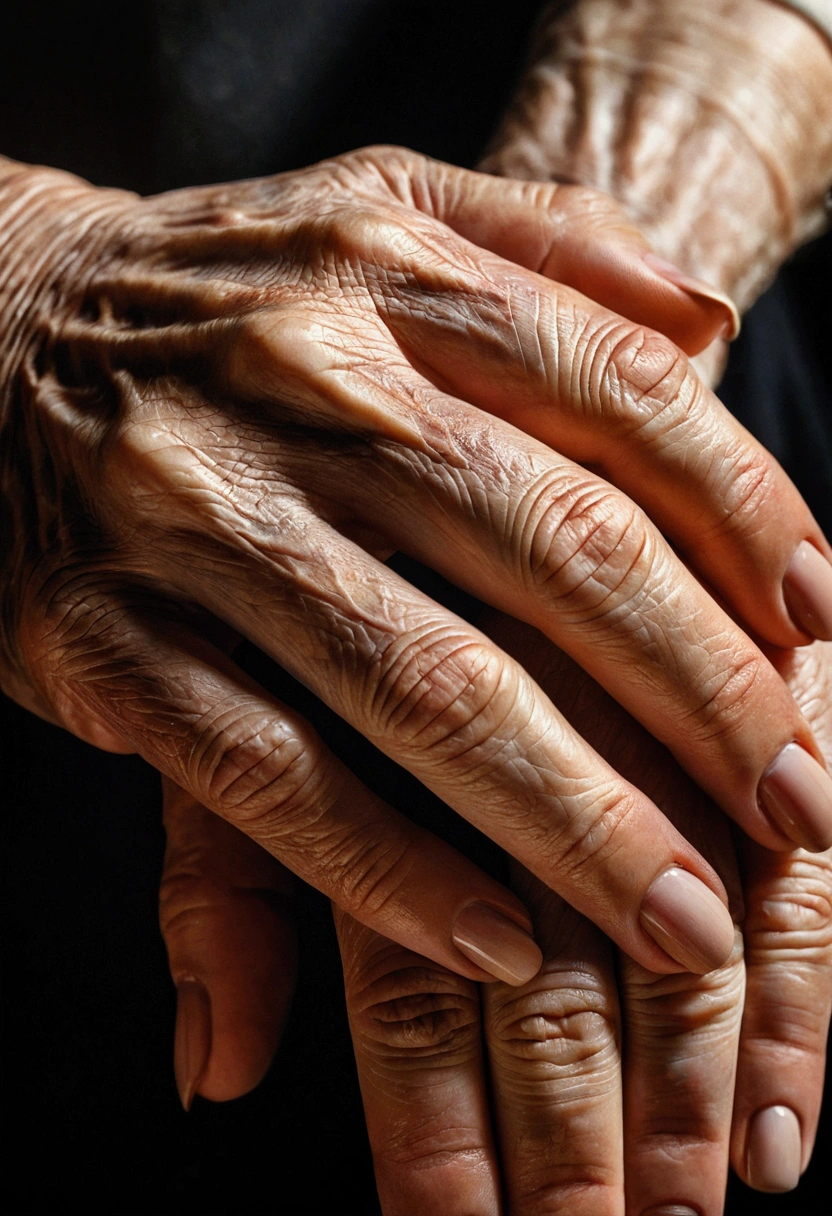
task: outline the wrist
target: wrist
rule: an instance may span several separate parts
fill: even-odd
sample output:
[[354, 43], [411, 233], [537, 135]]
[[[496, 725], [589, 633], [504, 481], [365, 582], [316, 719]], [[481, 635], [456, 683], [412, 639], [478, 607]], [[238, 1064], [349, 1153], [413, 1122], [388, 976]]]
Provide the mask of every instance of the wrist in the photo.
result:
[[568, 179], [605, 189], [625, 204], [659, 253], [734, 295], [741, 305], [747, 305], [786, 256], [825, 223], [824, 198], [832, 177], [832, 125], [828, 120], [828, 100], [832, 93], [832, 49], [817, 28], [798, 13], [771, 0], [707, 0], [694, 6], [675, 0], [636, 0], [624, 7], [612, 0], [582, 0], [566, 12], [547, 10], [542, 20], [527, 77], [488, 154], [483, 167], [512, 176]]

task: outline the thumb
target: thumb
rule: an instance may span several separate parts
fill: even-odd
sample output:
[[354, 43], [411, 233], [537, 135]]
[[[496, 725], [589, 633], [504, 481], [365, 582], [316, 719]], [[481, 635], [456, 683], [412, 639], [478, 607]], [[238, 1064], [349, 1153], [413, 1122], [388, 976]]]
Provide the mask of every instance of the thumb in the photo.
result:
[[291, 877], [283, 867], [237, 828], [208, 811], [172, 782], [163, 778], [165, 823], [167, 843], [160, 893], [160, 921], [177, 995], [174, 1063], [177, 1086], [183, 1106], [189, 1109], [195, 1093], [218, 1102], [240, 1096], [255, 1087], [266, 1073], [281, 1037], [294, 988], [296, 971], [296, 943], [290, 908]]
[[729, 297], [653, 254], [645, 237], [614, 198], [600, 191], [584, 186], [510, 180], [461, 169], [401, 151], [400, 174], [387, 160], [384, 174], [390, 186], [403, 200], [435, 217], [478, 246], [572, 288], [620, 315], [665, 334], [691, 356], [698, 353], [719, 337], [733, 339], [739, 331], [739, 313]]

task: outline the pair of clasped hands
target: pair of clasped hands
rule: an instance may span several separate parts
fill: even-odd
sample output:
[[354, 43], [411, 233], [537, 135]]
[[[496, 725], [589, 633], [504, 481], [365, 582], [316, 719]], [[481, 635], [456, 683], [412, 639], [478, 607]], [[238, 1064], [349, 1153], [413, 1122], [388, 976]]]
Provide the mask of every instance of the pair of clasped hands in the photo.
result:
[[[178, 995], [175, 1064], [181, 1100], [233, 1098], [258, 1083], [276, 1050], [293, 988], [295, 949], [289, 910], [290, 870], [332, 898], [362, 1092], [384, 1213], [709, 1216], [721, 1210], [728, 1164], [763, 1191], [794, 1187], [813, 1149], [832, 987], [832, 713], [832, 551], [792, 483], [701, 381], [687, 360], [736, 333], [730, 300], [651, 255], [647, 240], [608, 195], [588, 188], [502, 180], [379, 147], [278, 177], [138, 199], [55, 172], [0, 161], [3, 564], [0, 663], [3, 688], [23, 704], [104, 749], [139, 752], [164, 775], [167, 843], [161, 918]], [[249, 639], [511, 856], [511, 890], [367, 789], [297, 714], [245, 675], [232, 656], [239, 637]], [[394, 551], [409, 553], [488, 605], [474, 628], [385, 565]]]

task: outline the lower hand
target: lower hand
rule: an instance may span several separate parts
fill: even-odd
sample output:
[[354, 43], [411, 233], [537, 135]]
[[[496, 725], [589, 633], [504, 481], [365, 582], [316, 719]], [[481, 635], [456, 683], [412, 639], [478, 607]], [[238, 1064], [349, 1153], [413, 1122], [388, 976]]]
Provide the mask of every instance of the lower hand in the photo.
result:
[[[533, 665], [545, 689], [557, 690], [566, 711], [599, 748], [648, 781], [651, 794], [719, 867], [742, 920], [742, 941], [726, 966], [704, 977], [653, 974], [622, 955], [616, 969], [612, 947], [595, 928], [524, 872], [516, 871], [516, 888], [531, 909], [545, 958], [540, 974], [520, 989], [496, 983], [482, 988], [482, 1013], [475, 985], [381, 937], [336, 910], [354, 1038], [384, 1212], [498, 1212], [501, 1188], [509, 1195], [512, 1214], [537, 1211], [543, 1195], [553, 1211], [604, 1213], [626, 1209], [638, 1214], [664, 1202], [684, 1203], [707, 1216], [721, 1210], [728, 1155], [740, 1177], [762, 1191], [794, 1187], [811, 1154], [822, 1089], [826, 1030], [832, 1001], [832, 854], [772, 854], [751, 845], [741, 851], [738, 877], [725, 824], [661, 750], [563, 656], [542, 646], [536, 634], [494, 614], [488, 627], [518, 658]], [[287, 907], [253, 893], [264, 886], [281, 889], [287, 876], [251, 844], [168, 787], [169, 846], [161, 918], [181, 1002], [177, 1033], [178, 1082], [187, 1104], [195, 1091], [216, 1100], [237, 1095], [257, 1082], [276, 1047], [294, 973]], [[820, 643], [804, 650], [773, 655], [832, 759], [832, 646]], [[240, 847], [250, 859], [229, 883], [218, 871], [218, 858]], [[494, 1106], [489, 1108], [482, 1068], [483, 1051], [488, 1055]]]

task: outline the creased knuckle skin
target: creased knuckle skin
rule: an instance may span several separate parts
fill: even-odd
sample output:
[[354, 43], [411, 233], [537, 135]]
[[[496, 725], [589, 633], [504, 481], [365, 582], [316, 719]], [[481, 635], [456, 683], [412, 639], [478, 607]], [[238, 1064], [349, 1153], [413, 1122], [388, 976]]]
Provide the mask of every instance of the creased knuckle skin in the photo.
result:
[[616, 1007], [597, 978], [588, 974], [553, 973], [544, 971], [532, 987], [497, 1003], [491, 1015], [492, 1049], [499, 1054], [502, 1068], [509, 1068], [516, 1079], [525, 1078], [530, 1089], [539, 1081], [586, 1075], [600, 1085], [612, 1081], [617, 1063]]
[[551, 861], [560, 875], [566, 876], [577, 887], [590, 883], [599, 871], [603, 874], [616, 864], [615, 854], [631, 832], [636, 831], [643, 808], [636, 793], [603, 787], [600, 783], [591, 800], [585, 802], [580, 811], [570, 819], [565, 829], [552, 837]]
[[832, 853], [809, 855], [801, 851], [788, 858], [789, 871], [773, 883], [753, 905], [746, 928], [753, 959], [757, 961], [780, 959], [829, 965], [832, 961]]
[[494, 648], [479, 640], [449, 635], [440, 629], [415, 639], [400, 639], [390, 645], [378, 662], [369, 715], [375, 732], [382, 736], [395, 736], [401, 745], [421, 751], [436, 749], [447, 755], [473, 749], [489, 738], [496, 724], [510, 712], [516, 693], [510, 665]]
[[349, 995], [351, 1021], [365, 1048], [371, 1051], [374, 1057], [400, 1069], [410, 1064], [421, 1068], [429, 1066], [452, 1067], [474, 1056], [479, 1051], [479, 1009], [475, 988], [464, 980], [426, 962], [417, 966], [411, 961], [397, 969], [394, 956], [391, 962], [392, 969], [364, 986], [360, 985]]
[[739, 646], [726, 638], [724, 650], [719, 650], [715, 639], [709, 669], [701, 673], [698, 681], [699, 697], [690, 712], [690, 728], [700, 740], [727, 740], [744, 727], [748, 719], [758, 708], [765, 693], [769, 672], [764, 656], [751, 645]]
[[215, 710], [192, 746], [188, 785], [204, 803], [233, 821], [250, 829], [259, 822], [273, 832], [287, 832], [316, 818], [327, 803], [328, 772], [321, 760], [288, 724], [276, 717], [267, 716], [257, 707], [247, 712]]
[[699, 390], [686, 358], [670, 340], [657, 333], [618, 322], [596, 333], [587, 332], [582, 373], [589, 399], [601, 402], [605, 423], [620, 435], [635, 436], [648, 443], [660, 438], [682, 422], [699, 399]]
[[530, 513], [527, 540], [529, 574], [537, 594], [557, 601], [563, 610], [570, 610], [587, 619], [609, 615], [638, 601], [655, 561], [655, 546], [642, 514], [629, 499], [594, 478], [564, 486], [555, 485], [541, 489]]

